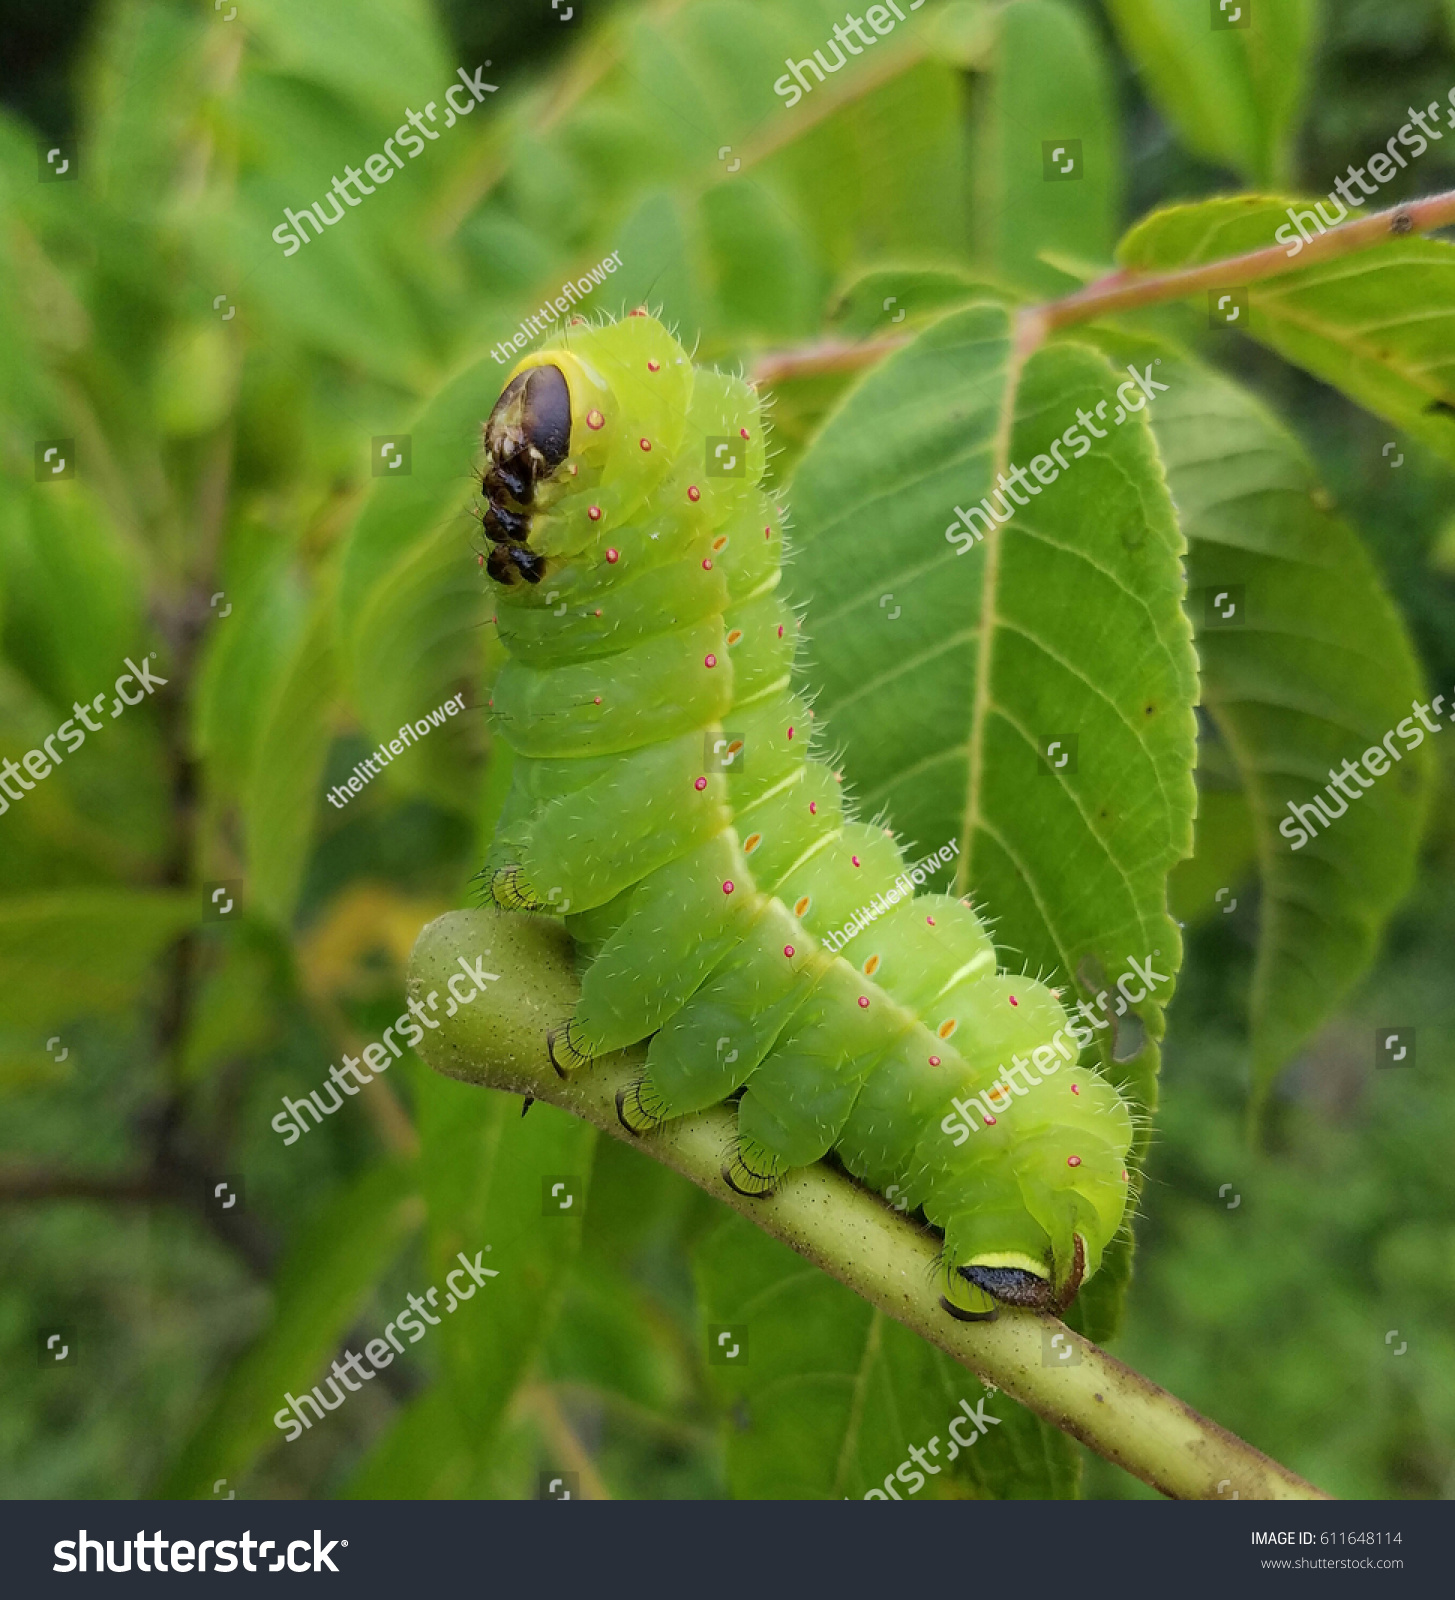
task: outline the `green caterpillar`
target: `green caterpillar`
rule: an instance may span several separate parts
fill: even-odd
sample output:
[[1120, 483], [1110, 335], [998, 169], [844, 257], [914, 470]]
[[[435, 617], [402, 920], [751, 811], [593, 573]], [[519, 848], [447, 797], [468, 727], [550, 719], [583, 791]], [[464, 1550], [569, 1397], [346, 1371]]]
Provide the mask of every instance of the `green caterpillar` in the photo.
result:
[[[758, 396], [741, 380], [698, 367], [661, 323], [641, 310], [611, 325], [574, 325], [515, 367], [485, 427], [484, 516], [506, 661], [490, 701], [499, 731], [516, 756], [512, 785], [483, 873], [497, 906], [563, 912], [586, 961], [579, 1006], [547, 1043], [563, 1077], [598, 1056], [650, 1038], [644, 1075], [617, 1097], [621, 1122], [637, 1134], [737, 1095], [738, 1140], [723, 1175], [742, 1194], [767, 1195], [788, 1171], [834, 1152], [853, 1175], [943, 1230], [943, 1304], [957, 1317], [994, 1316], [997, 1302], [1061, 1310], [1098, 1266], [1127, 1209], [1131, 1117], [1114, 1087], [1053, 1038], [1086, 1037], [1041, 982], [998, 972], [993, 941], [967, 901], [913, 892], [889, 830], [851, 819], [838, 775], [809, 755], [811, 711], [790, 689], [798, 619], [779, 597], [784, 511], [763, 489], [764, 427]], [[1001, 1069], [1018, 1053], [1034, 1057], [1043, 1076], [1007, 1118], [992, 1115]], [[950, 1135], [952, 1098], [992, 1097]]]

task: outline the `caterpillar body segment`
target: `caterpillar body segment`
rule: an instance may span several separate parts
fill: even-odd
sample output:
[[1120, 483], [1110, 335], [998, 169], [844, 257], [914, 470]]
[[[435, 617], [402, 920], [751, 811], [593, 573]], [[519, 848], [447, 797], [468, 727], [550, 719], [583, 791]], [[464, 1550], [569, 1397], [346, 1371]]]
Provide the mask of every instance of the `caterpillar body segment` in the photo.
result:
[[698, 368], [656, 319], [637, 313], [611, 325], [572, 327], [514, 369], [485, 429], [487, 515], [501, 639], [510, 653], [492, 698], [500, 734], [516, 754], [513, 784], [484, 872], [497, 905], [562, 911], [586, 961], [577, 1011], [549, 1040], [558, 1071], [584, 1070], [593, 1057], [650, 1039], [643, 1076], [617, 1096], [622, 1123], [639, 1134], [737, 1095], [738, 1143], [723, 1175], [744, 1194], [768, 1194], [786, 1172], [833, 1152], [858, 1179], [916, 1209], [945, 1234], [943, 1297], [953, 1315], [991, 1315], [998, 1303], [1060, 1308], [1096, 1269], [1126, 1210], [1131, 1119], [1114, 1086], [1076, 1059], [1090, 1035], [1039, 981], [998, 971], [993, 941], [967, 902], [914, 891], [891, 833], [848, 817], [839, 777], [809, 754], [811, 713], [790, 687], [798, 620], [777, 593], [783, 551], [782, 510], [761, 488], [765, 434], [758, 398], [741, 380]]

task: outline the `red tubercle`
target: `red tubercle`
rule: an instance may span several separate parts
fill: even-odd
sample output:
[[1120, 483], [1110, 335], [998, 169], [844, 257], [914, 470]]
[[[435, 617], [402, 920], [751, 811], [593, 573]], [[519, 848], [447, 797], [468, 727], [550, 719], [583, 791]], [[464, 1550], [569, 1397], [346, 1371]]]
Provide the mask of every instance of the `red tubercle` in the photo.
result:
[[1009, 996], [1009, 1003], [1013, 1006], [1018, 1006], [1019, 1002], [1015, 996]]
[[639, 440], [640, 448], [645, 452], [650, 452], [652, 447], [649, 440], [644, 437]]
[[855, 868], [859, 868], [861, 865], [860, 858], [855, 855], [851, 857], [852, 864]]
[[707, 785], [707, 780], [705, 776], [699, 776], [694, 781], [694, 787], [697, 791], [701, 791], [705, 789]]
[[602, 703], [602, 697], [596, 696], [594, 699], [594, 704], [599, 705]]
[[931, 926], [935, 926], [935, 919], [931, 916], [927, 916], [926, 919], [927, 924]]
[[701, 564], [703, 569], [708, 571], [712, 570], [713, 564], [710, 558], [704, 558]]
[[997, 1125], [997, 1119], [993, 1116], [988, 1115], [983, 1118], [984, 1125], [989, 1126]]
[[816, 801], [811, 801], [809, 804], [809, 808], [811, 815], [816, 815], [817, 810]]
[[867, 1009], [870, 1003], [868, 998], [865, 996], [860, 996], [858, 1000], [858, 1004], [861, 1008], [865, 1008]]
[[730, 880], [725, 880], [722, 886], [724, 894], [731, 894], [734, 890], [734, 883]]
[[794, 730], [793, 726], [789, 726], [787, 730], [787, 736], [788, 740], [792, 740], [794, 736]]
[[598, 608], [594, 611], [594, 615], [599, 618], [603, 615], [602, 610]]
[[1082, 1164], [1080, 1156], [1075, 1155], [1067, 1157], [1067, 1165], [1070, 1167], [1078, 1167]]
[[614, 548], [609, 548], [606, 553], [606, 559], [609, 564], [616, 564], [619, 560], [619, 551]]
[[795, 948], [791, 945], [784, 946], [784, 956], [791, 959], [795, 954]]
[[715, 654], [709, 653], [704, 658], [704, 666], [710, 669], [715, 667], [717, 663], [717, 659]]
[[649, 371], [654, 373], [660, 371], [660, 363], [654, 360], [647, 361], [647, 367]]
[[695, 503], [700, 500], [700, 491], [696, 485], [689, 486], [687, 493], [689, 500]]
[[764, 534], [765, 540], [771, 539], [771, 526], [765, 526]]
[[777, 630], [778, 637], [782, 639], [784, 632], [784, 626], [780, 623]]
[[1071, 1088], [1071, 1092], [1074, 1094], [1079, 1095], [1080, 1091], [1080, 1085], [1072, 1083]]
[[588, 516], [591, 521], [599, 521], [602, 516], [602, 511], [599, 506], [593, 505], [588, 508]]
[[646, 317], [650, 314], [645, 306], [641, 306], [632, 310], [629, 314], [632, 317]]
[[485, 558], [482, 553], [477, 556], [477, 564], [481, 567], [485, 567]]
[[587, 412], [586, 421], [587, 425], [592, 431], [597, 431], [604, 427], [605, 419], [603, 413], [598, 409], [593, 409]]
[[935, 1055], [931, 1055], [928, 1059], [930, 1065], [937, 1067], [941, 1064], [941, 1058]]
[[749, 431], [745, 428], [740, 428], [740, 437], [746, 440], [750, 437]]
[[1123, 1169], [1121, 1173], [1121, 1178], [1123, 1182], [1129, 1181], [1129, 1176], [1127, 1170]]

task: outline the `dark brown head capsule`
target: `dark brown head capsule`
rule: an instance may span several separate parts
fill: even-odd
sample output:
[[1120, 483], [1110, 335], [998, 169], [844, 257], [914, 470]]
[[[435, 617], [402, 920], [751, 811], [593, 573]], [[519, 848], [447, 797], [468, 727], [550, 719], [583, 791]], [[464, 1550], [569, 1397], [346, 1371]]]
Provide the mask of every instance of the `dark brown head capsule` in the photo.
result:
[[539, 582], [544, 572], [544, 559], [527, 548], [537, 485], [549, 478], [569, 454], [571, 426], [570, 392], [564, 374], [557, 366], [540, 366], [520, 374], [506, 386], [485, 424], [484, 439], [488, 459], [482, 485], [488, 504], [483, 520], [486, 533], [495, 544], [486, 567], [492, 577], [501, 583]]
[[571, 423], [570, 393], [564, 374], [556, 366], [541, 366], [518, 375], [504, 390], [486, 423], [484, 443], [490, 459], [483, 484], [490, 500], [507, 500], [516, 502], [512, 509], [530, 509], [536, 484], [550, 476], [569, 454]]

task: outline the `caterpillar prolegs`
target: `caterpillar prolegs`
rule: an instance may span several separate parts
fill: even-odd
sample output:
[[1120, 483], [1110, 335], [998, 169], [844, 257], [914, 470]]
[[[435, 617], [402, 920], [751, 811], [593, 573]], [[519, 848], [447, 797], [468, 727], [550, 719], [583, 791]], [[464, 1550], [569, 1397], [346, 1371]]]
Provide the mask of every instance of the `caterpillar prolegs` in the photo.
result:
[[[512, 786], [483, 874], [499, 906], [562, 911], [585, 960], [576, 1013], [550, 1037], [551, 1058], [564, 1075], [607, 1053], [650, 1038], [644, 1075], [617, 1098], [621, 1121], [636, 1134], [737, 1096], [738, 1140], [723, 1175], [739, 1192], [763, 1196], [790, 1170], [834, 1152], [852, 1174], [881, 1193], [891, 1189], [942, 1231], [945, 1307], [957, 1316], [990, 1316], [998, 1303], [1063, 1308], [1097, 1267], [1126, 1210], [1131, 1119], [1115, 1088], [1063, 1043], [1087, 1036], [1040, 981], [999, 972], [992, 940], [969, 904], [946, 894], [913, 894], [891, 833], [853, 818], [837, 775], [810, 754], [811, 712], [790, 688], [798, 618], [779, 597], [784, 511], [762, 488], [765, 431], [758, 396], [741, 380], [698, 367], [660, 322], [641, 311], [610, 325], [574, 325], [516, 366], [486, 425], [484, 486], [500, 636], [509, 654], [491, 700], [499, 732], [516, 756]], [[941, 1124], [954, 1098], [990, 1093], [956, 1143]], [[1030, 1093], [996, 1082], [1014, 1058], [1034, 1057], [1040, 1077]], [[824, 941], [851, 922], [858, 930], [833, 953]]]

